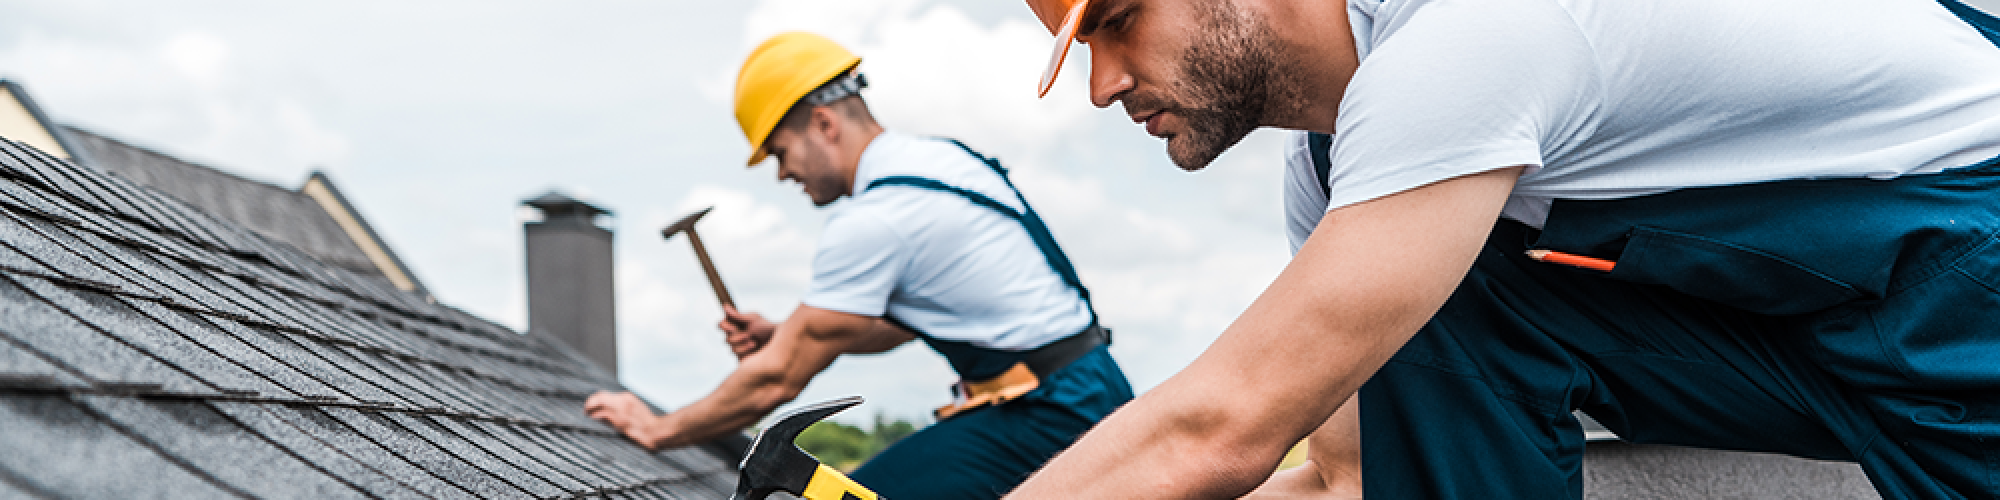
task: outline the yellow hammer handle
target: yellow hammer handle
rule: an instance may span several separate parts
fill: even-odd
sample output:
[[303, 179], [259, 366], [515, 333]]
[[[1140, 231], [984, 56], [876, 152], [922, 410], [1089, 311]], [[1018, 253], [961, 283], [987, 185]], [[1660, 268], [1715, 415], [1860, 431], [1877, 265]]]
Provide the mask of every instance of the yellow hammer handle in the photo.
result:
[[825, 464], [819, 464], [801, 496], [806, 500], [842, 500], [850, 498], [861, 500], [879, 500], [878, 495], [838, 471]]

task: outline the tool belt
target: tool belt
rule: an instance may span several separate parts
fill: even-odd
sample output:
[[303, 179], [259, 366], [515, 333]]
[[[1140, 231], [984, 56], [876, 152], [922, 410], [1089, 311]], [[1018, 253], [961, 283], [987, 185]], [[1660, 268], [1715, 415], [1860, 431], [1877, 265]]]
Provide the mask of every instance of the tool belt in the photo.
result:
[[1110, 343], [1110, 330], [1094, 324], [1084, 331], [1021, 354], [1021, 358], [1000, 375], [977, 381], [962, 380], [953, 385], [954, 403], [937, 408], [933, 413], [939, 421], [973, 409], [1005, 403], [1018, 398], [1039, 387], [1042, 376], [1051, 374], [1080, 358], [1098, 346]]

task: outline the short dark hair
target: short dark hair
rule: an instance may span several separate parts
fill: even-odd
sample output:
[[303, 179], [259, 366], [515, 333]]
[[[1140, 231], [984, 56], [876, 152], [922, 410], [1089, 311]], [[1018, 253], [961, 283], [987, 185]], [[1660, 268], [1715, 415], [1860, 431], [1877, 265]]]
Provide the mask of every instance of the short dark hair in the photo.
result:
[[834, 85], [853, 85], [845, 82], [851, 76], [859, 80], [859, 86], [866, 87], [866, 81], [850, 70], [822, 84], [804, 96], [790, 108], [776, 125], [774, 129], [791, 130], [798, 130], [806, 126], [812, 109], [819, 107], [829, 107], [849, 118], [866, 123], [875, 123], [872, 114], [856, 88], [854, 93], [830, 102], [817, 105], [810, 102], [812, 96], [821, 92]]

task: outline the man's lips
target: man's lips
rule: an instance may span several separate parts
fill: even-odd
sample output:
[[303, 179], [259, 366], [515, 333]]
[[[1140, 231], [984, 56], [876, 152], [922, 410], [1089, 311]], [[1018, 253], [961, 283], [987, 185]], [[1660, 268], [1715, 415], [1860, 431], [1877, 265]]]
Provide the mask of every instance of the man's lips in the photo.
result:
[[1134, 116], [1133, 120], [1138, 123], [1144, 123], [1148, 134], [1159, 137], [1164, 133], [1160, 130], [1163, 111], [1154, 111], [1141, 115]]

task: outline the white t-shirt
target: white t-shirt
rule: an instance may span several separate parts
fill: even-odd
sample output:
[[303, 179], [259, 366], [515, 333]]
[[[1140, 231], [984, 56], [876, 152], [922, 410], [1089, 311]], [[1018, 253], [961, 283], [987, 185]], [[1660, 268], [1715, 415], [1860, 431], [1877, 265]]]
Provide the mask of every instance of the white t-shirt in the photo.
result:
[[[1463, 175], [1526, 164], [1503, 214], [1539, 227], [1553, 199], [1617, 199], [1692, 187], [1790, 179], [1851, 177], [1886, 178], [1968, 165], [2000, 154], [2000, 49], [1932, 0], [1347, 0], [1361, 63], [1340, 103], [1328, 177], [1332, 195], [1315, 210], [1287, 209], [1317, 222], [1318, 213]], [[1288, 189], [1315, 188], [1310, 162], [1290, 161]], [[1318, 192], [1288, 194], [1289, 203], [1312, 203]], [[1302, 159], [1300, 138], [1288, 158]]]
[[982, 194], [1021, 212], [1021, 201], [997, 173], [958, 147], [945, 141], [884, 132], [865, 148], [853, 180], [856, 194], [832, 207], [813, 263], [814, 273], [805, 305], [864, 316], [889, 316], [925, 334], [942, 339], [963, 341], [982, 347], [1016, 351], [1036, 348], [1088, 328], [1091, 318], [1085, 303], [1052, 269], [1019, 221], [956, 194], [908, 186], [888, 185], [862, 192], [874, 179], [897, 175], [925, 177]]

